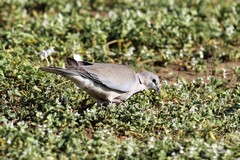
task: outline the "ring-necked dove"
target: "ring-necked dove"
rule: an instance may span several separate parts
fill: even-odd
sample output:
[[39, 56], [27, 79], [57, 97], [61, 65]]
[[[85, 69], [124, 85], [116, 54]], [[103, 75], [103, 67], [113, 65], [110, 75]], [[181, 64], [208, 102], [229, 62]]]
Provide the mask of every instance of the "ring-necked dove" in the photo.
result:
[[97, 103], [100, 104], [104, 102], [120, 103], [126, 100], [131, 96], [136, 93], [143, 90], [152, 89], [157, 90], [155, 91], [160, 92], [159, 87], [159, 80], [158, 76], [152, 73], [147, 71], [136, 73], [132, 69], [125, 65], [116, 64], [100, 63], [94, 63], [83, 61], [77, 61], [71, 58], [67, 58], [66, 69], [54, 67], [41, 67], [40, 69], [44, 71], [61, 75], [73, 81], [76, 85], [84, 90], [88, 93], [93, 97], [97, 99]]

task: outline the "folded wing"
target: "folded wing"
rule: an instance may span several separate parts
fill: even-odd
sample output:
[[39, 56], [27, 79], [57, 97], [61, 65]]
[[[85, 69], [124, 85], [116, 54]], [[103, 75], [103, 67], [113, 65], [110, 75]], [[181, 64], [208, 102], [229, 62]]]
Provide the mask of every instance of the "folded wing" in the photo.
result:
[[69, 58], [68, 57], [66, 67], [71, 71], [76, 72], [80, 75], [86, 78], [88, 78], [96, 82], [97, 83], [102, 84], [112, 89], [124, 92], [126, 92], [130, 91], [135, 84], [137, 80], [137, 78], [135, 72], [130, 68], [128, 66], [116, 64], [95, 63], [86, 62], [82, 61], [82, 62], [74, 60], [75, 59]]

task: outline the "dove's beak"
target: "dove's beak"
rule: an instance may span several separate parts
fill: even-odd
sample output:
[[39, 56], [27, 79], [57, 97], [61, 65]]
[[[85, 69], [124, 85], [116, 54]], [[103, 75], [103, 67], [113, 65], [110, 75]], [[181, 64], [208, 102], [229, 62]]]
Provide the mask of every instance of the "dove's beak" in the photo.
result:
[[155, 90], [156, 90], [159, 95], [160, 93], [160, 89], [158, 85], [155, 85]]

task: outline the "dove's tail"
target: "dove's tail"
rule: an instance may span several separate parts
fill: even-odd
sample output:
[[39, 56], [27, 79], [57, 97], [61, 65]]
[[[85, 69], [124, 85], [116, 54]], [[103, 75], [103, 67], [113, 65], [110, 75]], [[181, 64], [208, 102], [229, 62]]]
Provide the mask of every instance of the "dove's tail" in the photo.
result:
[[44, 71], [60, 75], [67, 77], [71, 76], [72, 75], [78, 75], [76, 72], [76, 71], [66, 69], [54, 67], [40, 67], [39, 69]]

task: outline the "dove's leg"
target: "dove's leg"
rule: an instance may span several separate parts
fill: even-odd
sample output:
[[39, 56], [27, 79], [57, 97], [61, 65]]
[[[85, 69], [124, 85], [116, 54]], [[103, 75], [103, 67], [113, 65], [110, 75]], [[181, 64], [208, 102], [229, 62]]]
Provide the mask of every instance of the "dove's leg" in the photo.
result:
[[114, 103], [122, 103], [122, 100], [118, 99], [112, 99], [111, 102]]
[[101, 99], [97, 99], [97, 104], [100, 105], [105, 105], [109, 104], [109, 102], [105, 100]]

